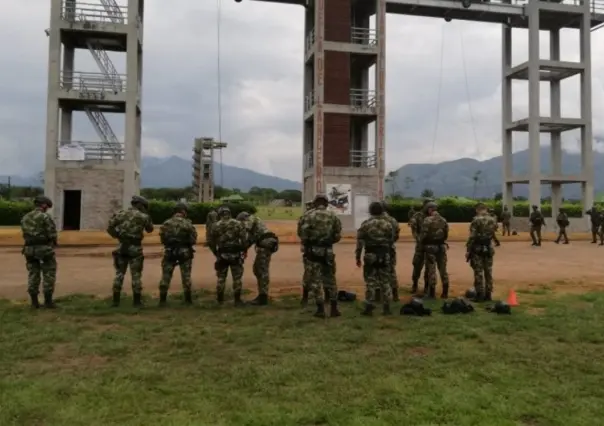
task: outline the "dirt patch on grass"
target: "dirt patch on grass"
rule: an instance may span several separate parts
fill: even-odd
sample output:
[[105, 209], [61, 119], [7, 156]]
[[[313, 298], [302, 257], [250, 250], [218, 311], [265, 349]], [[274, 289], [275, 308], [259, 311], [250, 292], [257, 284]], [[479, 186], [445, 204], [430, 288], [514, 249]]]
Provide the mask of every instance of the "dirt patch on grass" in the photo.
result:
[[72, 344], [66, 343], [61, 343], [53, 346], [53, 349], [42, 359], [29, 360], [23, 363], [28, 370], [32, 369], [41, 373], [48, 372], [52, 372], [56, 373], [57, 371], [74, 372], [97, 369], [104, 367], [108, 362], [110, 358], [94, 354], [79, 354], [77, 350]]
[[407, 348], [405, 351], [406, 354], [413, 357], [422, 357], [430, 355], [433, 351], [429, 348], [418, 346], [416, 347]]

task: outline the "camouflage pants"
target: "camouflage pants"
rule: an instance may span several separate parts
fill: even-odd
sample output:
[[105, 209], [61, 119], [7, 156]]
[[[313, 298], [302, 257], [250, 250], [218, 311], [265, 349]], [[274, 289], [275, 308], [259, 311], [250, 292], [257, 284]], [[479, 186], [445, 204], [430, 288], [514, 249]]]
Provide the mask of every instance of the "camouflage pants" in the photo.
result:
[[[415, 249], [412, 261], [413, 270], [412, 275], [412, 280], [414, 284], [419, 280], [425, 261], [425, 255], [424, 250], [422, 245], [415, 243]], [[424, 280], [426, 281], [428, 276], [424, 272]]]
[[35, 295], [39, 294], [40, 283], [43, 282], [43, 292], [48, 292], [53, 293], [56, 281], [57, 263], [53, 247], [49, 246], [27, 246], [22, 250], [26, 260], [26, 266], [28, 274], [28, 279], [27, 288], [28, 294]]
[[225, 290], [227, 277], [229, 269], [230, 269], [232, 277], [232, 286], [233, 292], [237, 292], [242, 290], [242, 280], [244, 269], [243, 262], [237, 263], [233, 263], [229, 264], [227, 263], [217, 262], [215, 266], [216, 273], [217, 279], [217, 292], [222, 294]]
[[193, 259], [191, 258], [172, 259], [164, 255], [161, 266], [162, 268], [162, 277], [159, 285], [160, 291], [166, 291], [169, 289], [175, 268], [179, 265], [183, 290], [190, 293], [192, 285], [191, 279]]
[[565, 242], [569, 242], [566, 230], [566, 227], [562, 227], [562, 225], [559, 229], [558, 235], [556, 241], [557, 242], [558, 242], [563, 238]]
[[307, 260], [307, 266], [309, 290], [317, 303], [324, 303], [323, 297], [325, 289], [329, 293], [330, 301], [337, 301], [337, 287], [335, 277], [335, 259], [332, 264], [324, 261]]
[[592, 242], [594, 242], [594, 244], [597, 240], [597, 237], [599, 233], [599, 225], [597, 225], [593, 223], [591, 223]]
[[120, 245], [113, 253], [115, 276], [113, 283], [113, 293], [121, 292], [126, 272], [130, 268], [132, 284], [132, 292], [139, 295], [142, 291], [142, 275], [144, 264], [144, 258], [142, 246], [124, 246]]
[[509, 237], [511, 234], [511, 227], [509, 222], [502, 222], [502, 226], [503, 230], [502, 235], [504, 236], [507, 234]]
[[396, 268], [397, 260], [396, 248], [393, 244], [391, 255], [391, 261], [389, 265], [389, 274], [390, 276], [389, 281], [392, 289], [394, 290], [398, 290], [398, 281]]
[[272, 251], [264, 248], [257, 248], [256, 253], [255, 259], [253, 265], [253, 273], [257, 280], [259, 294], [268, 294], [269, 290], [270, 272], [270, 264], [272, 255]]
[[488, 254], [484, 255], [478, 254], [471, 254], [470, 263], [474, 273], [474, 285], [477, 294], [484, 295], [485, 291], [490, 294], [493, 290], [493, 277], [492, 273], [493, 263], [493, 256]]
[[541, 243], [541, 226], [531, 226], [530, 229], [530, 235], [532, 240], [534, 244]]
[[364, 262], [363, 269], [363, 273], [366, 285], [366, 291], [365, 295], [366, 303], [373, 305], [376, 301], [376, 291], [380, 290], [382, 296], [382, 300], [384, 303], [389, 302], [391, 298], [392, 274], [391, 276], [392, 265], [391, 263], [381, 266], [368, 265]]
[[425, 257], [425, 274], [427, 278], [427, 285], [428, 289], [435, 289], [437, 285], [437, 278], [436, 274], [437, 270], [440, 275], [443, 287], [444, 288], [448, 288], [449, 284], [449, 278], [447, 270], [447, 261], [448, 261], [446, 248], [443, 244], [442, 246], [426, 246]]
[[303, 277], [302, 282], [303, 290], [310, 290], [310, 272], [309, 263], [305, 256], [302, 257], [304, 271], [303, 272]]

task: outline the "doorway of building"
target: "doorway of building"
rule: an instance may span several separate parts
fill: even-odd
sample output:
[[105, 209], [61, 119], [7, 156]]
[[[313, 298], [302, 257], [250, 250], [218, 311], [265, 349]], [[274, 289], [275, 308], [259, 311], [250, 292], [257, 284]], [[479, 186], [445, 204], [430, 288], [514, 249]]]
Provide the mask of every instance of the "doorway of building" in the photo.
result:
[[64, 190], [63, 221], [63, 230], [80, 230], [81, 214], [81, 200], [82, 194], [81, 190]]

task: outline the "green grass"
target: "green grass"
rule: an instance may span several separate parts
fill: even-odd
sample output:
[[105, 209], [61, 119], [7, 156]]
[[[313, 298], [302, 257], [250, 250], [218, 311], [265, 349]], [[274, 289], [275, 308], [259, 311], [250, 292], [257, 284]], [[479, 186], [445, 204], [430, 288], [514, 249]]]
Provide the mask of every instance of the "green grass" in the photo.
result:
[[257, 206], [257, 214], [261, 219], [266, 220], [297, 220], [302, 213], [302, 207], [279, 207], [261, 206]]
[[257, 425], [261, 426], [312, 425], [369, 426], [380, 425], [598, 425], [604, 415], [604, 389], [602, 381], [604, 342], [604, 294], [554, 298], [550, 295], [524, 296], [534, 301], [515, 310], [511, 316], [498, 316], [481, 310], [469, 315], [445, 316], [437, 312], [430, 318], [388, 317], [360, 318], [360, 304], [344, 304], [342, 318], [319, 320], [301, 311], [295, 299], [276, 302], [272, 307], [235, 309], [228, 305], [218, 309], [208, 295], [193, 308], [184, 308], [174, 299], [168, 309], [150, 307], [137, 311], [126, 300], [123, 307], [113, 311], [106, 302], [78, 295], [62, 301], [61, 309], [34, 311], [5, 302], [0, 303], [0, 424], [33, 426], [118, 425]]

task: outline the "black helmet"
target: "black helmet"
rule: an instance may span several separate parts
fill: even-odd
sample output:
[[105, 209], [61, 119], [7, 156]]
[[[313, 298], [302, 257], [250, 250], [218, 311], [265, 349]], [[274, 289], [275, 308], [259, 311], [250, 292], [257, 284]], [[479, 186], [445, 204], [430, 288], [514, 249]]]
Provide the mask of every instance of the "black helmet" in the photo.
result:
[[144, 197], [136, 195], [134, 195], [131, 200], [131, 205], [138, 205], [136, 204], [143, 206], [144, 208], [148, 208], [148, 202]]
[[383, 202], [372, 202], [369, 206], [369, 211], [370, 215], [374, 216], [378, 216], [382, 214], [384, 211], [384, 207]]
[[48, 208], [52, 208], [53, 204], [51, 200], [47, 197], [43, 195], [38, 195], [40, 196], [36, 196], [34, 200], [34, 204], [35, 206], [39, 206], [44, 205], [44, 204], [48, 206]]

